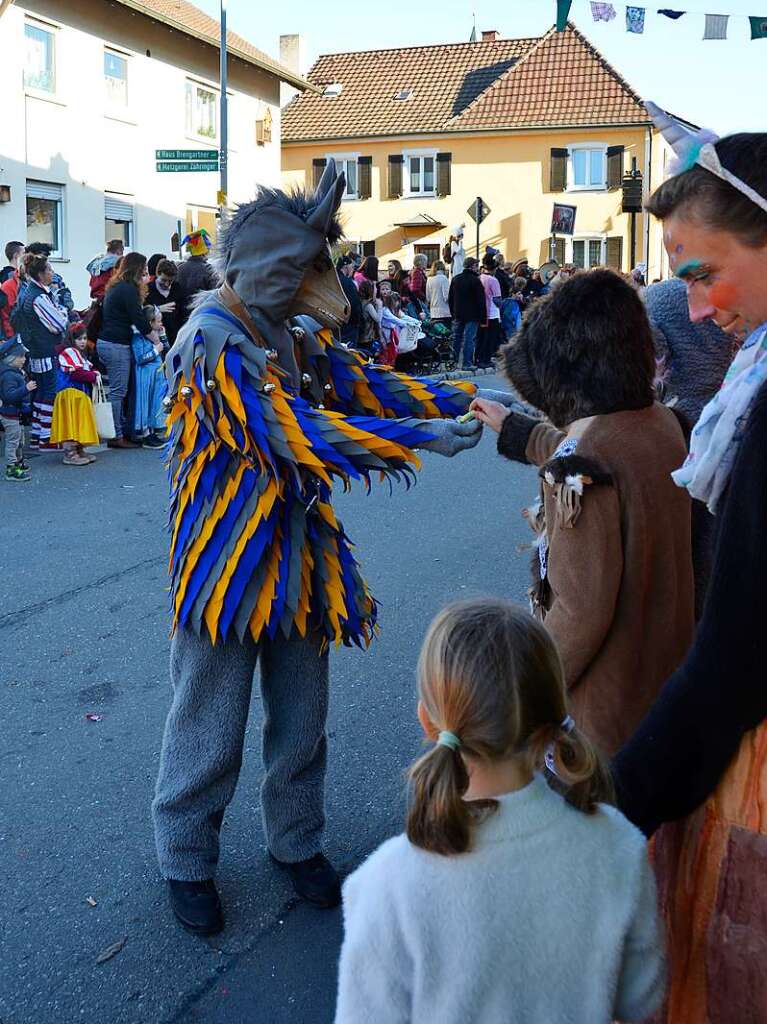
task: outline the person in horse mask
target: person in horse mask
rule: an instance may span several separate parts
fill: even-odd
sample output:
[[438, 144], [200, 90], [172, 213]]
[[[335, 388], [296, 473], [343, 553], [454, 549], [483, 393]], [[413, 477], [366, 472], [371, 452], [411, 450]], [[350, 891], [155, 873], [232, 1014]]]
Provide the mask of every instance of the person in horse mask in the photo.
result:
[[377, 607], [332, 507], [333, 480], [410, 479], [417, 461], [414, 447], [449, 455], [478, 443], [481, 429], [477, 422], [457, 423], [476, 393], [473, 384], [408, 380], [334, 341], [333, 333], [348, 317], [349, 305], [329, 252], [341, 236], [337, 215], [345, 183], [331, 159], [314, 195], [261, 189], [254, 201], [239, 207], [223, 230], [218, 265], [224, 284], [201, 296], [166, 359], [171, 501], [172, 702], [165, 729], [153, 813], [158, 858], [176, 916], [187, 929], [206, 936], [223, 928], [223, 909], [214, 881], [223, 816], [237, 785], [255, 670], [258, 662], [264, 707], [262, 811], [269, 853], [289, 874], [297, 893], [320, 907], [334, 906], [340, 899], [339, 877], [322, 852], [329, 645], [368, 646], [376, 630]]

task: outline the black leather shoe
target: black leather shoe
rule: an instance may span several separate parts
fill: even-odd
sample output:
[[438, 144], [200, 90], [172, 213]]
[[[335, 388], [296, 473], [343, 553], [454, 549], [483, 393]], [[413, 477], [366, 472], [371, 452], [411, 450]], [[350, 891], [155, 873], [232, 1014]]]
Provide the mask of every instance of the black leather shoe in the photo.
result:
[[201, 881], [182, 881], [169, 879], [168, 883], [171, 906], [178, 921], [189, 931], [200, 936], [209, 936], [221, 932], [224, 926], [224, 918], [219, 895], [212, 879]]
[[273, 858], [289, 875], [295, 892], [303, 899], [321, 908], [331, 908], [339, 905], [341, 901], [341, 881], [336, 871], [324, 855], [319, 853], [309, 859], [293, 863], [286, 863]]

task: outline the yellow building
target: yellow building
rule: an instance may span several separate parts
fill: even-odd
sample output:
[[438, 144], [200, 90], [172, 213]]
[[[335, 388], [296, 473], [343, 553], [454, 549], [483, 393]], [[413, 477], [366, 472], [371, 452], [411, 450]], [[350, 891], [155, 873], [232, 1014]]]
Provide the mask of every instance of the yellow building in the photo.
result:
[[[637, 94], [571, 23], [564, 32], [531, 39], [500, 39], [497, 32], [486, 32], [475, 42], [321, 56], [306, 77], [324, 91], [297, 96], [282, 113], [282, 172], [285, 185], [316, 183], [328, 156], [343, 163], [347, 176], [347, 194], [343, 209], [347, 238], [360, 252], [410, 265], [416, 252], [437, 259], [454, 226], [465, 223], [466, 254], [475, 254], [478, 232], [467, 211], [480, 196], [490, 211], [478, 230], [480, 254], [490, 244], [510, 259], [525, 257], [536, 267], [555, 253], [558, 260], [583, 266], [608, 265], [628, 271], [631, 260], [631, 215], [622, 212], [622, 181], [633, 166], [642, 173], [645, 196], [661, 181], [666, 152]], [[640, 213], [635, 224], [635, 263], [646, 263], [649, 280], [666, 274], [659, 229]], [[554, 203], [576, 207], [573, 235], [551, 236]]]

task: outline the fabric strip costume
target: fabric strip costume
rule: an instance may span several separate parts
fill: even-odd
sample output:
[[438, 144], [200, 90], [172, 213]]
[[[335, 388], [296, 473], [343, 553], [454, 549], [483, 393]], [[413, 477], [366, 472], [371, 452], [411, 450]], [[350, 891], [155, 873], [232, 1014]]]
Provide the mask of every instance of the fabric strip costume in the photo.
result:
[[[312, 343], [299, 346], [295, 364], [280, 356], [294, 345], [280, 321], [244, 323], [222, 300], [222, 290], [204, 295], [167, 358], [171, 548], [170, 565], [173, 628], [181, 626], [208, 636], [213, 644], [234, 634], [242, 643], [248, 634], [257, 642], [264, 635], [319, 634], [322, 642], [367, 647], [376, 631], [377, 605], [354, 557], [353, 545], [331, 507], [334, 483], [347, 490], [356, 479], [368, 490], [374, 479], [402, 482], [409, 486], [420, 463], [414, 449], [430, 439], [427, 420], [464, 414], [476, 390], [473, 384], [414, 378], [371, 363], [335, 341], [329, 330], [310, 320], [306, 329]], [[228, 253], [228, 268], [236, 264], [237, 254]], [[262, 202], [262, 219], [273, 208]], [[281, 273], [273, 260], [272, 275]], [[284, 209], [276, 210], [285, 225]]]

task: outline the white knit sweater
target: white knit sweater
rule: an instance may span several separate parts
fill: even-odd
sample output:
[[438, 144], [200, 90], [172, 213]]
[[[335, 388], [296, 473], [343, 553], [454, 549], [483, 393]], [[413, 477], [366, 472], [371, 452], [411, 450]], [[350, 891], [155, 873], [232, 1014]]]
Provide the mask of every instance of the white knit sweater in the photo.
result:
[[386, 842], [344, 883], [345, 938], [341, 955], [336, 1024], [607, 1024], [615, 1019], [641, 1022], [661, 1004], [664, 986], [664, 961], [654, 882], [643, 837], [616, 809], [604, 806], [592, 817], [576, 811], [537, 776], [525, 789], [500, 797], [498, 810], [478, 827], [472, 852], [447, 858], [415, 848], [403, 834]]

